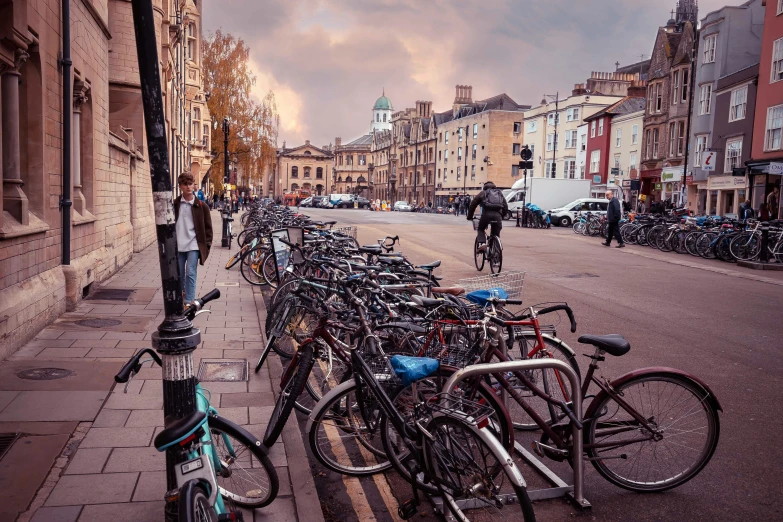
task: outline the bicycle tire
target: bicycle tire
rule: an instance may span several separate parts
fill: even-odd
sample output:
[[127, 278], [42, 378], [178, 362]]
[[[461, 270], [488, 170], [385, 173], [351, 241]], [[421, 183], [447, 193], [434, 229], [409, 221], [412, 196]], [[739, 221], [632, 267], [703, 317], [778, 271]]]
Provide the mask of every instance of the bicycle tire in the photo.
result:
[[242, 249], [239, 250], [239, 251], [232, 255], [226, 263], [225, 268], [227, 270], [231, 268], [237, 264], [241, 259], [242, 258], [244, 253]]
[[[279, 480], [276, 470], [266, 452], [255, 437], [247, 431], [228, 420], [218, 416], [209, 416], [208, 423], [212, 435], [213, 447], [224, 469], [221, 473], [215, 473], [220, 494], [226, 499], [240, 506], [251, 508], [259, 508], [271, 504], [275, 499], [279, 490]], [[233, 439], [226, 444], [226, 438]]]
[[[532, 356], [528, 355], [537, 344], [537, 338], [534, 332], [524, 332], [515, 336], [514, 343], [508, 350], [508, 356], [510, 360], [526, 360], [546, 358], [550, 358], [564, 362], [569, 365], [581, 380], [581, 374], [575, 352], [560, 339], [542, 333], [542, 337], [545, 347]], [[548, 426], [557, 422], [562, 419], [545, 400], [535, 395], [522, 383], [518, 383], [515, 376], [511, 375], [506, 378], [524, 398], [525, 402], [535, 410], [542, 418], [547, 419]], [[565, 385], [569, 385], [568, 380], [553, 369], [524, 371], [525, 375], [533, 384], [547, 392], [549, 387], [560, 379]], [[541, 429], [515, 400], [510, 400], [507, 407], [515, 429], [526, 431]], [[558, 394], [556, 386], [554, 391], [550, 394], [554, 398], [560, 400], [565, 399], [561, 389]]]
[[263, 444], [270, 449], [279, 437], [293, 409], [297, 398], [304, 390], [306, 381], [312, 369], [314, 362], [314, 348], [311, 342], [300, 345], [298, 351], [284, 371], [283, 376], [285, 382], [281, 384], [281, 389], [264, 435]]
[[276, 261], [276, 254], [271, 250], [264, 258], [259, 269], [264, 280], [271, 288], [275, 289], [278, 285], [278, 281]]
[[[524, 522], [535, 522], [535, 516], [531, 501], [524, 486], [515, 486], [510, 479], [506, 461], [510, 457], [487, 443], [482, 437], [477, 427], [447, 416], [436, 416], [427, 423], [426, 429], [435, 439], [425, 441], [425, 464], [429, 473], [433, 476], [446, 506], [456, 520], [463, 522], [518, 520], [521, 511]], [[517, 498], [517, 502], [504, 503], [498, 496], [513, 493]], [[468, 512], [463, 512], [458, 504], [463, 500], [470, 506]]]
[[[640, 492], [658, 492], [676, 487], [690, 480], [704, 468], [713, 455], [719, 439], [720, 423], [716, 405], [707, 397], [708, 393], [700, 384], [685, 376], [670, 372], [656, 372], [633, 377], [613, 387], [638, 414], [659, 426], [661, 422], [666, 422], [670, 432], [675, 431], [671, 436], [667, 436], [665, 427], [659, 440], [639, 440], [640, 433], [644, 433], [643, 428], [605, 392], [601, 391], [587, 409], [586, 417], [592, 417], [586, 423], [584, 430], [585, 445], [595, 444], [597, 428], [607, 427], [608, 435], [599, 440], [603, 443], [611, 442], [609, 437], [623, 435], [617, 428], [626, 427], [632, 442], [622, 444], [622, 439], [614, 441], [624, 451], [629, 446], [640, 444], [639, 452], [649, 450], [655, 462], [650, 465], [639, 464], [635, 458], [629, 458], [627, 453], [618, 454], [614, 448], [592, 448], [586, 445], [586, 452], [593, 466], [605, 479], [624, 489]], [[654, 411], [650, 408], [673, 405], [681, 412], [688, 397], [674, 396], [676, 389], [656, 395], [651, 383], [665, 382], [682, 389], [681, 394], [691, 393], [693, 399], [685, 408], [685, 412], [681, 418], [673, 418], [674, 413]], [[684, 447], [689, 450], [700, 451], [686, 437], [697, 438], [702, 429], [706, 429], [706, 437], [697, 459], [684, 470], [682, 468], [691, 452], [684, 454], [678, 449]], [[621, 470], [611, 469], [616, 465], [645, 470], [645, 481], [633, 480], [624, 476]], [[668, 457], [678, 470], [670, 477], [657, 478], [663, 466], [658, 457], [662, 460]], [[695, 416], [699, 409], [705, 413], [706, 427], [699, 426]], [[650, 399], [650, 407], [640, 407], [634, 402]], [[678, 437], [673, 447], [660, 444], [674, 437]], [[623, 454], [624, 458], [615, 458]]]
[[685, 249], [687, 253], [695, 257], [700, 257], [696, 249], [696, 244], [701, 234], [701, 232], [694, 231], [687, 234], [684, 242], [685, 244]]
[[240, 265], [240, 271], [243, 278], [249, 283], [254, 286], [264, 286], [267, 284], [259, 270], [260, 269], [259, 256], [263, 261], [263, 255], [266, 249], [263, 247], [257, 247], [249, 251], [248, 251], [244, 257], [248, 258], [248, 262], [243, 261]]
[[485, 263], [485, 253], [478, 250], [480, 243], [477, 236], [474, 245], [474, 262], [476, 267], [478, 271], [482, 271]]
[[204, 486], [197, 479], [193, 479], [186, 482], [179, 488], [178, 511], [178, 520], [182, 522], [218, 522], [218, 516], [215, 510], [209, 503], [209, 497]]
[[490, 255], [490, 269], [493, 274], [501, 272], [503, 259], [502, 250], [502, 245], [499, 238], [496, 236], [490, 236], [487, 250]]
[[[356, 397], [357, 385], [353, 379], [341, 384], [331, 390], [314, 408], [307, 426], [308, 440], [312, 453], [323, 466], [332, 471], [351, 476], [362, 476], [371, 475], [390, 468], [391, 464], [385, 456], [382, 446], [378, 448], [378, 429], [373, 426], [369, 427], [363, 418]], [[368, 446], [375, 450], [367, 451]]]

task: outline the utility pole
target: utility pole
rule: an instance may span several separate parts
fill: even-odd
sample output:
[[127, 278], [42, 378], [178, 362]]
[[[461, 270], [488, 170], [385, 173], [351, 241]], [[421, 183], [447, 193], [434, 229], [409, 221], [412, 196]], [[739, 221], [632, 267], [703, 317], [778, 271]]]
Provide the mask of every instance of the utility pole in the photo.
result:
[[[154, 207], [159, 259], [161, 273], [165, 318], [151, 338], [151, 344], [162, 356], [162, 370], [163, 404], [164, 416], [167, 420], [180, 419], [196, 411], [195, 376], [192, 353], [200, 343], [200, 333], [183, 313], [183, 296], [178, 264], [176, 229], [174, 217], [172, 186], [166, 135], [166, 125], [160, 75], [153, 8], [151, 0], [131, 0], [140, 79]], [[166, 451], [167, 471], [167, 491], [175, 490], [178, 486], [175, 471], [177, 464], [184, 460], [178, 448]], [[166, 520], [176, 520], [178, 511], [177, 500], [167, 502], [165, 513]]]
[[467, 154], [468, 152], [467, 137], [469, 129], [469, 125], [466, 125], [465, 130], [465, 158], [464, 167], [463, 190], [463, 195], [467, 195], [466, 192], [467, 170]]
[[[418, 204], [418, 156], [419, 158], [418, 142], [414, 141], [415, 152], [414, 153], [415, 158], [414, 175], [414, 193], [413, 197], [414, 201], [414, 204]], [[413, 128], [410, 132], [413, 133]]]
[[[231, 239], [229, 231], [229, 223], [233, 221], [232, 214], [232, 202], [230, 196], [226, 199], [228, 206], [228, 210], [223, 209], [222, 217], [223, 221], [221, 242], [221, 246], [225, 248], [230, 248]], [[224, 145], [224, 177], [223, 179], [224, 185], [230, 183], [228, 144], [230, 128], [227, 116], [223, 121]]]

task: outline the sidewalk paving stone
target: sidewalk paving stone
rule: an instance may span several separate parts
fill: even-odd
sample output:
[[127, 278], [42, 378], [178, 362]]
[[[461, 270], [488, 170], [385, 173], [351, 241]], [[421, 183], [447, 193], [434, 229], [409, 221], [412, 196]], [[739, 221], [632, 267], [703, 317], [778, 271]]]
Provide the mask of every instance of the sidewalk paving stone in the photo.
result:
[[163, 491], [165, 493], [167, 486], [165, 468], [163, 471], [145, 471], [141, 473], [137, 486], [132, 498], [133, 502], [160, 500]]
[[130, 416], [125, 424], [126, 427], [155, 427], [164, 425], [164, 416], [162, 408], [161, 410], [135, 410], [131, 412]]
[[143, 395], [137, 395], [123, 394], [120, 387], [120, 393], [112, 393], [103, 408], [110, 409], [130, 410], [141, 409], [151, 409], [158, 410], [163, 408], [163, 402], [162, 397]]
[[148, 446], [152, 439], [153, 427], [147, 427], [133, 428], [127, 427], [120, 427], [116, 428], [92, 428], [81, 443], [80, 447], [84, 448], [99, 447], [111, 447], [115, 448], [124, 447], [133, 447]]
[[105, 473], [117, 472], [146, 471], [165, 471], [165, 465], [166, 463], [165, 454], [157, 451], [154, 447], [141, 447], [139, 448], [116, 448], [112, 451], [104, 470]]
[[139, 475], [138, 471], [129, 473], [106, 473], [86, 475], [65, 475], [60, 478], [46, 502], [45, 506], [57, 506], [95, 504], [106, 504], [130, 501]]
[[98, 415], [93, 423], [93, 427], [119, 427], [124, 426], [132, 410], [113, 410], [104, 408]]
[[163, 514], [164, 504], [163, 500], [148, 502], [139, 502], [90, 505], [85, 506], [77, 522], [94, 522], [99, 521], [122, 522], [134, 522], [163, 520]]
[[0, 413], [0, 421], [91, 421], [95, 419], [108, 392], [90, 391], [23, 391], [8, 404]]
[[77, 474], [94, 474], [101, 473], [113, 448], [80, 448], [72, 459], [71, 459], [65, 472], [66, 475]]
[[31, 520], [31, 522], [76, 522], [79, 516], [83, 506], [63, 506], [61, 507], [44, 507], [39, 509], [35, 514]]

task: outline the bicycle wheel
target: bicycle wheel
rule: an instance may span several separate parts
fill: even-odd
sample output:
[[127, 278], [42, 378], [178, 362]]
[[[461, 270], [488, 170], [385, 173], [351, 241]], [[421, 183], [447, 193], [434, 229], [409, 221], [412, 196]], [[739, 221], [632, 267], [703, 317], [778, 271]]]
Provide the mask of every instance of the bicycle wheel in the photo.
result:
[[218, 518], [217, 514], [209, 502], [209, 497], [204, 487], [199, 481], [194, 479], [188, 481], [180, 487], [179, 494], [178, 507], [179, 515], [178, 519], [182, 522], [217, 522]]
[[265, 452], [254, 437], [249, 439], [246, 432], [229, 421], [220, 417], [209, 416], [208, 423], [210, 429], [215, 455], [219, 460], [221, 469], [216, 471], [216, 476], [220, 494], [226, 499], [244, 507], [259, 508], [268, 505], [276, 498], [279, 487], [278, 477], [274, 467]]
[[[531, 522], [535, 521], [533, 508], [525, 487], [514, 485], [506, 474], [506, 461], [509, 457], [488, 444], [481, 436], [475, 427], [447, 416], [437, 416], [427, 423], [426, 430], [433, 436], [433, 440], [425, 439], [425, 464], [429, 472], [433, 476], [447, 508], [458, 521], [493, 522], [507, 520]], [[508, 495], [515, 495], [518, 502], [506, 503], [501, 499]]]
[[485, 252], [479, 251], [479, 247], [480, 243], [477, 237], [474, 244], [474, 259], [475, 265], [478, 271], [482, 271], [484, 266], [485, 260]]
[[263, 440], [264, 445], [269, 448], [275, 443], [282, 431], [294, 407], [296, 399], [304, 390], [306, 381], [312, 369], [314, 362], [314, 349], [313, 342], [302, 344], [283, 373], [282, 387], [269, 421]]
[[487, 250], [489, 253], [490, 269], [493, 274], [502, 272], [502, 245], [499, 238], [495, 236], [490, 236]]
[[731, 255], [737, 260], [746, 260], [753, 259], [760, 254], [760, 238], [755, 234], [751, 232], [744, 232], [735, 236], [731, 241], [729, 248]]
[[318, 323], [318, 317], [316, 313], [306, 306], [296, 303], [294, 303], [287, 314], [287, 319], [283, 328], [279, 336], [277, 336], [272, 346], [275, 352], [282, 357], [290, 359], [296, 354], [299, 348], [299, 343], [310, 337]]
[[696, 250], [701, 257], [708, 259], [714, 259], [716, 256], [716, 254], [712, 247], [712, 242], [716, 239], [718, 234], [714, 232], [704, 232], [698, 239], [696, 245]]
[[663, 491], [683, 484], [700, 472], [712, 457], [718, 442], [720, 428], [718, 412], [702, 386], [687, 377], [678, 374], [661, 372], [634, 377], [613, 388], [637, 414], [646, 419], [656, 432], [652, 434], [611, 397], [601, 392], [589, 406], [587, 412], [595, 417], [585, 424], [585, 451], [596, 470], [607, 480], [624, 489], [643, 492]]
[[363, 417], [358, 403], [356, 382], [352, 380], [343, 383], [335, 388], [317, 404], [312, 413], [307, 428], [310, 447], [317, 460], [327, 468], [338, 473], [353, 476], [371, 475], [390, 468], [391, 464], [385, 455], [380, 434], [380, 421], [383, 413], [377, 410], [368, 421]]
[[256, 247], [256, 248], [246, 253], [240, 265], [240, 272], [245, 280], [252, 285], [257, 286], [263, 286], [267, 284], [261, 272], [261, 263], [267, 250], [265, 247]]
[[263, 260], [261, 264], [260, 272], [264, 280], [271, 288], [275, 289], [278, 284], [277, 274], [276, 257], [273, 251], [270, 251]]
[[306, 393], [299, 396], [295, 404], [295, 409], [308, 416], [317, 403], [332, 389], [349, 378], [351, 374], [351, 367], [333, 354], [327, 346], [318, 343], [316, 347], [314, 367], [305, 385]]
[[[523, 332], [515, 336], [514, 343], [508, 350], [508, 356], [510, 360], [552, 359], [564, 362], [570, 366], [581, 379], [581, 375], [575, 353], [559, 339], [546, 335], [542, 335], [544, 347], [532, 355], [529, 355], [537, 345], [537, 339], [534, 332]], [[538, 370], [526, 370], [522, 373], [534, 385], [555, 399], [567, 402], [571, 401], [571, 387], [567, 377], [556, 370], [551, 368]], [[558, 421], [563, 417], [563, 413], [552, 406], [543, 399], [537, 396], [519, 379], [513, 373], [505, 376], [510, 384], [523, 398], [525, 402], [529, 406], [550, 425]], [[522, 407], [513, 399], [508, 401], [508, 410], [515, 428], [521, 430], [536, 430], [541, 428]]]
[[700, 257], [696, 249], [696, 244], [702, 232], [695, 231], [687, 234], [684, 242], [685, 250], [691, 255], [695, 257]]
[[231, 268], [239, 262], [243, 255], [245, 251], [244, 249], [245, 248], [241, 249], [230, 257], [225, 266], [225, 269], [229, 269]]

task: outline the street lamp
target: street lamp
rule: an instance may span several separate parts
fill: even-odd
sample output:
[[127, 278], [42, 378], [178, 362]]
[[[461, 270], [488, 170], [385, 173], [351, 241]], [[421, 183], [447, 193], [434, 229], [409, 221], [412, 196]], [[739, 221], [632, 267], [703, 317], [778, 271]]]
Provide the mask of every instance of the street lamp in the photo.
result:
[[[546, 100], [546, 98], [554, 99], [555, 103], [555, 113], [554, 120], [555, 126], [553, 140], [553, 144], [552, 169], [556, 174], [556, 159], [557, 143], [558, 133], [557, 133], [559, 121], [559, 91], [554, 95], [544, 95]], [[545, 173], [545, 177], [549, 177], [549, 173]]]
[[[221, 246], [225, 248], [230, 248], [231, 238], [229, 231], [229, 223], [234, 220], [231, 216], [231, 205], [230, 193], [229, 191], [228, 206], [228, 211], [226, 214], [225, 207], [222, 216], [222, 229]], [[224, 118], [222, 128], [224, 135], [224, 185], [230, 183], [229, 168], [229, 159], [228, 146], [229, 132], [230, 130], [228, 118]]]
[[463, 182], [463, 195], [467, 195], [466, 191], [467, 171], [468, 150], [467, 139], [468, 134], [469, 130], [469, 125], [466, 125], [465, 130], [465, 136], [464, 140], [465, 142], [465, 159], [463, 177], [464, 175]]

